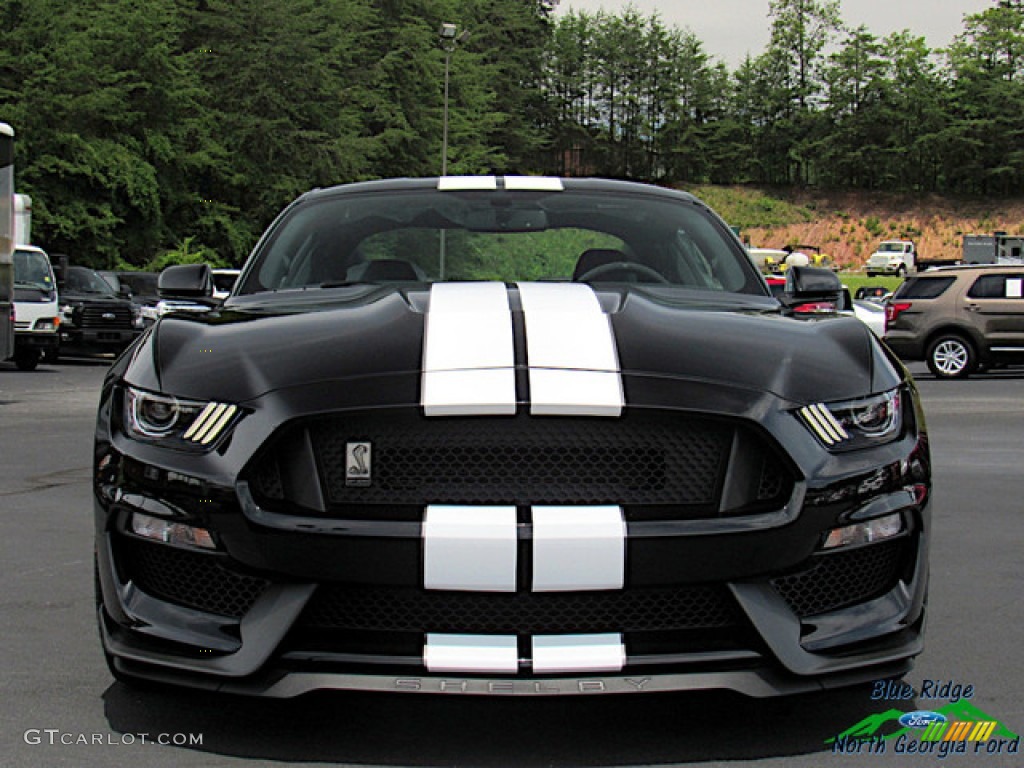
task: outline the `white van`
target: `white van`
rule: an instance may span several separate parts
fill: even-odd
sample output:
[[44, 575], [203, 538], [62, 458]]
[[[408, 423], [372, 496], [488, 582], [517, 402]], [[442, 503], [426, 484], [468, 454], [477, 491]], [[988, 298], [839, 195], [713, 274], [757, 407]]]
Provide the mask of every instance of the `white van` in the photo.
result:
[[44, 355], [56, 356], [59, 343], [59, 309], [56, 281], [48, 255], [39, 247], [28, 245], [16, 245], [13, 256], [14, 276], [15, 338], [14, 362], [20, 370], [34, 370]]

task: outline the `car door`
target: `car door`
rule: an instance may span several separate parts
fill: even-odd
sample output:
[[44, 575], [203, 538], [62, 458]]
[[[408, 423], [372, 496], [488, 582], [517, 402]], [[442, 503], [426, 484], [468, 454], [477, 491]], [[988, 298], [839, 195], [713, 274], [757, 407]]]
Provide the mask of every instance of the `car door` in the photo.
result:
[[999, 353], [1024, 352], [1024, 268], [1019, 271], [980, 274], [964, 295], [963, 316], [985, 340], [989, 350]]

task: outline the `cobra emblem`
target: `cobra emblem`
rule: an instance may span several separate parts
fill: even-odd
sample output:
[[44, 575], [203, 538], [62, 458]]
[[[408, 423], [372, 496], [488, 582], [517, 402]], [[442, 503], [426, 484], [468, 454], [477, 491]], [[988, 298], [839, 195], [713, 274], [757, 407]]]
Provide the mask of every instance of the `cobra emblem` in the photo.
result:
[[352, 455], [355, 465], [349, 467], [349, 475], [363, 476], [369, 474], [369, 468], [366, 462], [366, 456], [370, 450], [363, 444], [357, 444], [352, 451]]

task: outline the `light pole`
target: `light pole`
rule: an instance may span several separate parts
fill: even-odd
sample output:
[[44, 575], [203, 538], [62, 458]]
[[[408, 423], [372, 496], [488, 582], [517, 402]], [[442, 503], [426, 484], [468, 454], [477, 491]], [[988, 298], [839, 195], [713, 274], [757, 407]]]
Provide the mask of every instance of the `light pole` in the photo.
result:
[[441, 162], [441, 176], [447, 175], [447, 155], [449, 108], [449, 78], [451, 53], [455, 50], [457, 28], [455, 24], [447, 23], [442, 23], [439, 29], [439, 35], [442, 48], [445, 53], [444, 80], [443, 115], [442, 153]]
[[[442, 23], [438, 31], [441, 46], [445, 53], [444, 81], [443, 120], [441, 170], [442, 177], [447, 175], [448, 134], [449, 119], [449, 79], [451, 55], [458, 44], [464, 42], [469, 36], [468, 30], [458, 35], [457, 25], [450, 23]], [[439, 279], [443, 281], [445, 274], [446, 246], [446, 233], [443, 228], [440, 232], [439, 265]]]

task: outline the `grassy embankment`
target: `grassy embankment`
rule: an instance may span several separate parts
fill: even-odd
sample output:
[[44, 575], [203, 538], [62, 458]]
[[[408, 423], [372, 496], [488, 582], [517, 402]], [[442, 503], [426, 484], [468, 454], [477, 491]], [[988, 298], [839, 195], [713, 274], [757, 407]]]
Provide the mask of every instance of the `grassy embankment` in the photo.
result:
[[741, 227], [741, 237], [755, 247], [780, 248], [786, 245], [808, 244], [817, 246], [844, 270], [843, 281], [853, 289], [864, 283], [898, 285], [896, 278], [865, 278], [862, 267], [879, 241], [887, 239], [913, 239], [923, 258], [955, 259], [960, 256], [963, 234], [1002, 231], [1015, 235], [1024, 234], [1024, 199], [957, 199], [932, 196], [917, 197], [869, 192], [846, 193], [815, 190], [768, 190], [740, 187], [699, 186], [689, 190], [704, 200], [732, 225]]

